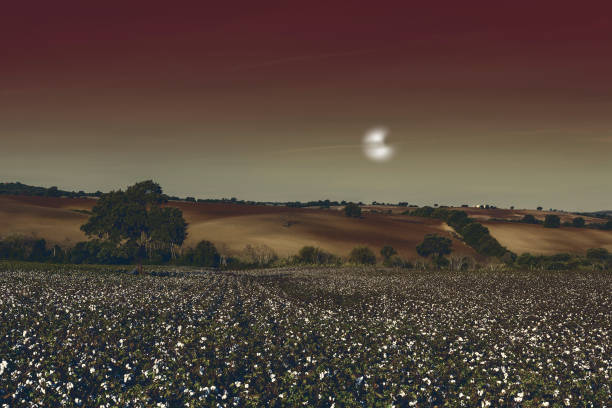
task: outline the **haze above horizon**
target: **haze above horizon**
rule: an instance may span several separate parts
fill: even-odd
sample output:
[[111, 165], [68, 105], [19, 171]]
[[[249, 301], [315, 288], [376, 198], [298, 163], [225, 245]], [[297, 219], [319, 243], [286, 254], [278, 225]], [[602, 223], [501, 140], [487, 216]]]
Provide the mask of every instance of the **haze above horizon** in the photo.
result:
[[[607, 17], [611, 6], [605, 2], [562, 4], [553, 1], [498, 3], [474, 1], [411, 5], [404, 2], [368, 3], [325, 2], [212, 5], [189, 1], [178, 6], [167, 2], [105, 2], [102, 6], [74, 1], [40, 2], [35, 5], [16, 2], [6, 5], [0, 18], [0, 47], [4, 50], [0, 67], [0, 180], [89, 191], [117, 189], [144, 179], [156, 179], [170, 196], [233, 197], [259, 201], [333, 200], [457, 204], [488, 203], [504, 207], [531, 208], [539, 207], [581, 211], [612, 210], [612, 81], [608, 80], [612, 67], [612, 32]], [[360, 145], [365, 132], [380, 126], [389, 130], [387, 142], [396, 148], [391, 160], [377, 163], [366, 159]]]

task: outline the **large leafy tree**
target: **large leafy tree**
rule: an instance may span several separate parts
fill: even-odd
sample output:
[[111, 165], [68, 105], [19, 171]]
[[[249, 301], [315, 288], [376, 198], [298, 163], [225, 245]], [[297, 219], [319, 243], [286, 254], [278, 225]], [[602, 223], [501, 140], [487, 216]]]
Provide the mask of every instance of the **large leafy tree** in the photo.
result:
[[447, 255], [451, 253], [452, 241], [448, 238], [440, 236], [436, 234], [427, 234], [421, 244], [417, 245], [416, 250], [419, 255], [426, 258], [432, 256], [435, 263], [440, 266], [443, 265], [445, 260], [444, 255]]
[[81, 228], [88, 236], [110, 241], [116, 245], [127, 242], [131, 244], [136, 244], [150, 256], [152, 250], [163, 248], [170, 249], [174, 257], [176, 248], [183, 243], [187, 235], [186, 229], [187, 225], [180, 210], [175, 208], [161, 206], [167, 201], [159, 184], [149, 180], [134, 184], [124, 191], [120, 190], [103, 194], [93, 208], [91, 217]]

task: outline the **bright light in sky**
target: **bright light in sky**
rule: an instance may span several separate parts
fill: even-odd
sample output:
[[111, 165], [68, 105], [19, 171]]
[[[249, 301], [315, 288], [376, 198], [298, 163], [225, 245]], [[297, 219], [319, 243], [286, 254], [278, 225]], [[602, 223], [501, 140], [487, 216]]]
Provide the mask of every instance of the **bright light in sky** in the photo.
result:
[[385, 139], [388, 132], [385, 128], [376, 128], [367, 132], [363, 140], [363, 150], [367, 158], [373, 161], [382, 162], [390, 160], [394, 153], [394, 147], [385, 144]]

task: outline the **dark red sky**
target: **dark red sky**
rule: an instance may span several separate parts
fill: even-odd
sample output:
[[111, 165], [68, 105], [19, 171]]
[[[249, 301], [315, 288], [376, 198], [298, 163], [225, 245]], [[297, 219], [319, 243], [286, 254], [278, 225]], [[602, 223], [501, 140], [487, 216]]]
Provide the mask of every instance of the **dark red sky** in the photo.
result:
[[[0, 175], [4, 179], [90, 190], [120, 187], [142, 178], [156, 178], [170, 193], [277, 200], [325, 198], [459, 203], [485, 201], [503, 205], [558, 207], [572, 209], [612, 208], [610, 177], [612, 173], [612, 5], [606, 2], [492, 1], [384, 2], [232, 2], [222, 6], [208, 2], [101, 2], [23, 1], [1, 6], [0, 19]], [[382, 164], [365, 161], [358, 146], [366, 129], [381, 125], [390, 129], [389, 142], [398, 146], [393, 160]]]

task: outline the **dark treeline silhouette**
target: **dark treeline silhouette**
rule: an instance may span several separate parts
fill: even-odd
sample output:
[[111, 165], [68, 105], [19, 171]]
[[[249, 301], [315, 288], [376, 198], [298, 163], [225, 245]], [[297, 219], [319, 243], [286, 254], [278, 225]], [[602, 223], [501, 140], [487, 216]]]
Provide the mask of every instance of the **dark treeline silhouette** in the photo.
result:
[[77, 191], [79, 192], [62, 190], [55, 186], [47, 188], [45, 187], [32, 186], [20, 183], [21, 182], [10, 182], [6, 183], [0, 183], [0, 195], [25, 195], [30, 196], [53, 197], [68, 197], [72, 198], [77, 197], [100, 197], [103, 193], [99, 191], [92, 193], [87, 193], [83, 191]]
[[180, 265], [206, 267], [219, 267], [221, 257], [213, 244], [207, 241], [202, 241], [194, 248], [185, 248], [182, 253], [173, 257], [169, 250], [157, 249], [153, 250], [148, 256], [144, 256], [139, 247], [133, 244], [127, 243], [116, 245], [111, 242], [97, 239], [80, 242], [72, 247], [66, 248], [56, 245], [51, 246], [43, 239], [27, 237], [13, 236], [0, 240], [0, 259], [19, 261], [46, 262], [64, 264], [86, 264], [125, 265], [139, 263], [154, 265]]
[[449, 210], [445, 208], [434, 208], [426, 206], [412, 211], [403, 212], [407, 215], [439, 219], [444, 221], [453, 228], [463, 239], [465, 243], [473, 248], [479, 253], [483, 255], [496, 257], [507, 263], [514, 261], [516, 255], [504, 247], [492, 236], [487, 228], [472, 218], [468, 217], [466, 212], [459, 210]]

